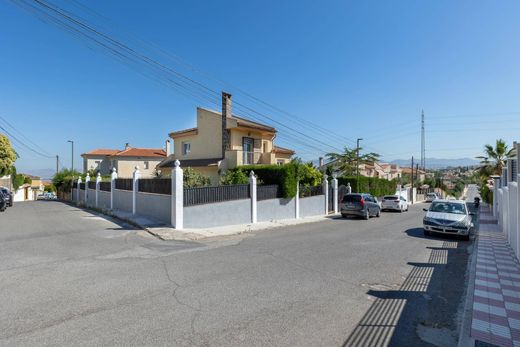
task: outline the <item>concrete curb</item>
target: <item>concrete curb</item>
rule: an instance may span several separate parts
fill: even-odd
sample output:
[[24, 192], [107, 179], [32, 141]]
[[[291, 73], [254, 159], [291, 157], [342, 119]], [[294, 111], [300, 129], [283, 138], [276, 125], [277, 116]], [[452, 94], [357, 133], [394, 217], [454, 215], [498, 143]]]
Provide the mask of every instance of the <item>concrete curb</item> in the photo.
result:
[[470, 263], [467, 270], [469, 273], [467, 277], [468, 279], [468, 284], [466, 288], [465, 294], [466, 298], [462, 315], [462, 319], [458, 341], [458, 347], [475, 347], [475, 340], [470, 336], [471, 332], [474, 289], [476, 273], [476, 263], [478, 248], [478, 241], [479, 243], [478, 232], [475, 235], [475, 240], [472, 247], [472, 253]]
[[296, 225], [306, 224], [326, 221], [338, 215], [330, 215], [328, 216], [323, 216], [302, 218], [297, 220], [293, 219], [263, 222], [252, 224], [232, 225], [228, 226], [200, 229], [185, 229], [180, 231], [170, 227], [150, 227], [142, 226], [143, 229], [162, 240], [175, 240], [194, 241], [211, 238], [238, 235], [260, 231], [273, 230], [280, 228]]

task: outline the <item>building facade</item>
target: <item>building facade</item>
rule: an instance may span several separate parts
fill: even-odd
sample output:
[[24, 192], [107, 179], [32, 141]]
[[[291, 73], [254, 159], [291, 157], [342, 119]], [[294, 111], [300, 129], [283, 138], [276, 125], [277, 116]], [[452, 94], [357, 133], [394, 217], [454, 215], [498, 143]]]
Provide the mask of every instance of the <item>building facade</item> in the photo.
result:
[[173, 132], [168, 135], [173, 141], [173, 153], [158, 165], [158, 169], [165, 173], [171, 171], [175, 161], [179, 160], [182, 167], [191, 167], [196, 171], [210, 178], [213, 184], [218, 183], [219, 175], [228, 170], [243, 165], [272, 164], [282, 165], [289, 162], [294, 154], [293, 150], [275, 146], [276, 129], [267, 125], [255, 122], [233, 115], [231, 108], [231, 95], [223, 93], [222, 112], [215, 111], [197, 107], [197, 127]]
[[98, 149], [82, 154], [83, 162], [83, 168], [84, 172], [93, 170], [101, 173], [101, 175], [109, 175], [114, 167], [117, 171], [119, 178], [131, 178], [135, 168], [138, 167], [143, 178], [153, 177], [157, 175], [156, 167], [168, 155], [165, 150], [158, 148], [136, 148], [132, 147], [127, 144], [124, 150], [102, 149]]

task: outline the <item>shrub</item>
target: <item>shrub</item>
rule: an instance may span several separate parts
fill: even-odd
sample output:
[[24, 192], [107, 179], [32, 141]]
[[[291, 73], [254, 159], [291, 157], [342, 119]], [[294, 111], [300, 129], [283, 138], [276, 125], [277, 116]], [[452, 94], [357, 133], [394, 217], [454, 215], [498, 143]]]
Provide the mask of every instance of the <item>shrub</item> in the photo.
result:
[[189, 167], [188, 167], [183, 170], [183, 174], [184, 188], [191, 188], [205, 186], [209, 186], [210, 184], [210, 179], [191, 168]]
[[249, 184], [249, 178], [244, 171], [240, 170], [228, 170], [225, 174], [220, 177], [220, 184], [223, 185]]
[[485, 184], [481, 186], [480, 191], [480, 195], [482, 199], [485, 203], [492, 204], [493, 202], [493, 196], [492, 192], [487, 185], [488, 184]]
[[265, 184], [276, 184], [280, 186], [281, 193], [284, 198], [290, 198], [295, 197], [296, 193], [297, 177], [297, 165], [291, 163], [283, 165], [252, 165], [242, 166], [235, 168], [229, 171], [241, 171], [248, 177], [251, 171], [254, 171], [255, 175]]
[[[391, 180], [391, 181], [374, 177], [359, 176], [359, 192], [365, 193], [369, 193], [374, 196], [379, 197], [381, 196], [395, 194], [396, 190], [397, 184], [395, 180]], [[352, 188], [352, 192], [356, 192], [357, 186], [357, 177], [347, 177], [343, 176], [338, 178], [338, 184], [346, 186], [348, 182]]]

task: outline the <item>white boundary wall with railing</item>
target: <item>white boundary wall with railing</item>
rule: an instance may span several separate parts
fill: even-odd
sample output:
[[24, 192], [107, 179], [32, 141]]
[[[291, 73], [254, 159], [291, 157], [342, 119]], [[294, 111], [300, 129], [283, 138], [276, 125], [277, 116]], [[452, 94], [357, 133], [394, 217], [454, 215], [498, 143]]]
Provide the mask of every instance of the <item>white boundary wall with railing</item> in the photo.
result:
[[[519, 186], [520, 180], [520, 175], [518, 171], [508, 172], [508, 169], [511, 170], [512, 161], [516, 159], [515, 157], [508, 160], [507, 166], [503, 168], [503, 172], [501, 176], [492, 176], [494, 181], [493, 196], [493, 214], [497, 219], [500, 230], [504, 233], [508, 240], [511, 247], [515, 252], [517, 259], [520, 259], [520, 190]], [[520, 144], [516, 144], [517, 156], [520, 159]], [[517, 161], [514, 165], [518, 165]]]
[[[291, 199], [276, 198], [257, 201], [257, 187], [255, 173], [251, 172], [249, 187], [250, 191], [249, 198], [188, 206], [184, 206], [183, 195], [184, 190], [182, 178], [183, 172], [178, 163], [172, 172], [172, 194], [165, 194], [147, 193], [138, 191], [140, 176], [138, 168], [135, 168], [132, 190], [115, 189], [115, 182], [117, 175], [114, 169], [112, 174], [110, 191], [100, 190], [101, 176], [96, 177], [96, 189], [88, 189], [89, 175], [85, 181], [85, 189], [80, 189], [81, 179], [78, 180], [77, 187], [73, 189], [73, 200], [78, 203], [103, 210], [122, 211], [138, 215], [163, 224], [171, 225], [178, 229], [190, 228], [191, 229], [216, 227], [241, 224], [251, 224], [259, 222], [292, 219], [324, 215], [328, 213], [328, 185], [327, 176], [324, 177], [323, 190], [325, 194], [301, 198], [298, 193]], [[332, 186], [337, 190], [337, 181], [334, 176]], [[338, 193], [335, 193], [333, 198], [337, 200]], [[339, 201], [334, 201], [336, 207]]]

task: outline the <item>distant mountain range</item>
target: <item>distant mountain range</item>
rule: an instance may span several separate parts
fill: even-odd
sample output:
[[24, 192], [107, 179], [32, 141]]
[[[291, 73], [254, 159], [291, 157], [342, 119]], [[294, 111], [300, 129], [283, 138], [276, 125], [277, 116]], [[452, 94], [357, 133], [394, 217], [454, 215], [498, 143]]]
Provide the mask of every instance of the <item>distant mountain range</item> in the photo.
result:
[[[478, 160], [470, 158], [450, 159], [426, 158], [426, 168], [433, 169], [440, 169], [452, 167], [457, 167], [472, 166], [479, 165], [480, 162]], [[397, 159], [399, 160], [394, 160], [390, 162], [402, 166], [410, 167], [411, 163], [411, 159]], [[417, 161], [414, 161], [414, 164], [420, 163], [420, 159], [418, 157]]]
[[40, 177], [42, 179], [51, 179], [54, 175], [56, 172], [56, 170], [50, 169], [33, 169], [25, 170], [21, 169], [23, 170], [19, 170], [19, 173], [27, 174]]

